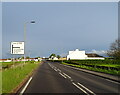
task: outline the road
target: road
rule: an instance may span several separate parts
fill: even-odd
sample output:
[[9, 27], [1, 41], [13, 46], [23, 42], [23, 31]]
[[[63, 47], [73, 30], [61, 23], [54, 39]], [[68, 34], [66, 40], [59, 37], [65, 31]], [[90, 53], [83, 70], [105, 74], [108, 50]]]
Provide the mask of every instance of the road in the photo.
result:
[[46, 61], [41, 65], [35, 73], [30, 79], [28, 83], [25, 86], [22, 91], [22, 93], [79, 93], [87, 95], [97, 95], [98, 93], [102, 95], [104, 94], [113, 95], [118, 95], [118, 89], [120, 84], [116, 82], [106, 79], [105, 79], [101, 77], [90, 74], [79, 70], [73, 69], [72, 67], [66, 66], [65, 65], [54, 62], [48, 62]]

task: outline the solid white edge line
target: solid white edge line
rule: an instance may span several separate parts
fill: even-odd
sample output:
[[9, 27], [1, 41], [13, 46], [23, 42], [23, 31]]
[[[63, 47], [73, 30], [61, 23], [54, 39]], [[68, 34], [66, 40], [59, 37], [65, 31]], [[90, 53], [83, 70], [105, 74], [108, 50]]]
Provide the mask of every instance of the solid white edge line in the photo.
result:
[[72, 83], [72, 84], [82, 91], [86, 94], [89, 95], [88, 93], [76, 84], [73, 82]]
[[28, 86], [32, 79], [32, 76], [28, 81], [27, 83], [20, 93], [20, 95], [24, 93], [24, 92]]
[[79, 70], [81, 69], [69, 66], [62, 64], [59, 65], [64, 65], [64, 66], [72, 68], [78, 70]]
[[77, 84], [81, 86], [82, 86], [82, 87], [91, 93], [95, 95], [96, 95], [96, 94], [86, 87], [79, 83]]
[[[120, 84], [120, 83], [109, 79], [107, 79], [100, 77], [101, 78], [106, 80], [110, 82], [117, 83], [115, 84]], [[72, 68], [78, 70], [82, 71], [81, 70], [81, 69], [69, 66], [62, 64], [59, 65], [63, 65], [67, 67]], [[85, 72], [86, 72], [86, 71], [85, 70]]]
[[120, 83], [107, 79], [104, 79], [110, 82], [115, 83], [119, 85]]

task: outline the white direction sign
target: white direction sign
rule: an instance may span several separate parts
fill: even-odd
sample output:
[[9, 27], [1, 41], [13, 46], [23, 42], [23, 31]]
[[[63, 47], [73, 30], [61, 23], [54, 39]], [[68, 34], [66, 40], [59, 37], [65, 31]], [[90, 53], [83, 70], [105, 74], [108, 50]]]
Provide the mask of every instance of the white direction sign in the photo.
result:
[[24, 42], [11, 42], [11, 54], [24, 54]]

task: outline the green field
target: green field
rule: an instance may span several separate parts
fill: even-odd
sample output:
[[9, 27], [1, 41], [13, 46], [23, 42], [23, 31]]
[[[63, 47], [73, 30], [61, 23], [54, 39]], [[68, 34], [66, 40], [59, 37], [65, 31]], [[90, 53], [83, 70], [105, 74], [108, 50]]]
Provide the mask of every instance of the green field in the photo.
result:
[[7, 70], [2, 71], [2, 93], [11, 93], [13, 89], [17, 87], [23, 80], [24, 79], [26, 79], [24, 78], [37, 67], [38, 67], [39, 64], [35, 64], [34, 62], [27, 62], [23, 67], [22, 65], [15, 68], [5, 69]]

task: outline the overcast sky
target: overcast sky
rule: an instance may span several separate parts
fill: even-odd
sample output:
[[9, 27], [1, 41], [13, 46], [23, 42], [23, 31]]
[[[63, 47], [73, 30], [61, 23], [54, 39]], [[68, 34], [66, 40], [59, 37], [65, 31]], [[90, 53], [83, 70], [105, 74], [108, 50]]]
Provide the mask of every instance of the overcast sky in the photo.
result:
[[[26, 46], [26, 55], [30, 56], [31, 57], [36, 57], [38, 56], [43, 57], [43, 56], [47, 57], [52, 53], [58, 54], [61, 55], [66, 55], [66, 52], [67, 54], [69, 50], [74, 50], [77, 48], [81, 50], [85, 50], [87, 52], [95, 52], [100, 54], [104, 53], [104, 51], [108, 50], [110, 45], [114, 40], [118, 38], [118, 3], [116, 2], [102, 2], [104, 3], [96, 2], [81, 2], [75, 3], [69, 2], [65, 3], [59, 3], [49, 2], [51, 3], [45, 2], [47, 3], [39, 2], [34, 3], [32, 2], [26, 2], [17, 3], [11, 2], [7, 2], [2, 4], [2, 16], [3, 22], [2, 29], [3, 27], [2, 38], [3, 46], [2, 50], [3, 50], [2, 54], [3, 58], [11, 57], [10, 56], [10, 42], [13, 41], [23, 41], [24, 39], [24, 28], [23, 26], [25, 22], [28, 22], [27, 25]], [[29, 23], [31, 20], [35, 20], [36, 22], [35, 24], [31, 24]]]
[[2, 3], [0, 1], [0, 60], [2, 57]]

